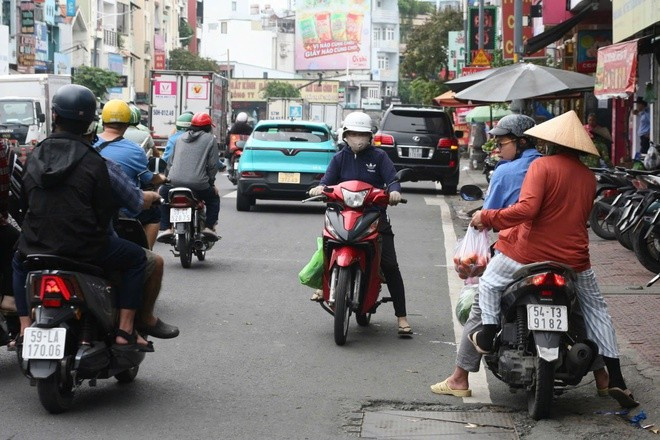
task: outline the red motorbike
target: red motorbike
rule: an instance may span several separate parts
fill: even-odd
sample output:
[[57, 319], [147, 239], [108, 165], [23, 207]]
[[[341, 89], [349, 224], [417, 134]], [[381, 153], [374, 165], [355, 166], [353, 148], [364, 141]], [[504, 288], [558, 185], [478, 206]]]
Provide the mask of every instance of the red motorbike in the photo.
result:
[[231, 134], [228, 149], [230, 159], [228, 164], [227, 171], [228, 178], [235, 186], [237, 183], [237, 176], [236, 172], [238, 167], [238, 163], [242, 154], [245, 143], [249, 137], [249, 135]]
[[[378, 228], [381, 210], [389, 204], [389, 193], [387, 189], [380, 189], [361, 181], [354, 180], [323, 188], [323, 195], [308, 198], [304, 201], [322, 201], [327, 203], [323, 236], [324, 264], [323, 285], [323, 301], [320, 305], [334, 317], [334, 338], [337, 345], [344, 345], [347, 337], [351, 313], [355, 313], [357, 323], [361, 326], [369, 326], [370, 318], [380, 304], [391, 301], [390, 297], [379, 298], [382, 280], [380, 268], [381, 256], [380, 238]], [[405, 169], [397, 172], [396, 181], [401, 182], [412, 170]], [[403, 198], [400, 203], [408, 203]]]

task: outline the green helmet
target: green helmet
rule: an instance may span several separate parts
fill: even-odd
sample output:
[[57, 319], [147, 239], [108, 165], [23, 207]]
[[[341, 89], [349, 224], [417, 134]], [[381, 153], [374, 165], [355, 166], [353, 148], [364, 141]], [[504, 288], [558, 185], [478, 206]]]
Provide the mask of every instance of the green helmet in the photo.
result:
[[176, 121], [176, 126], [177, 130], [185, 130], [189, 128], [190, 128], [192, 119], [193, 117], [193, 113], [191, 112], [185, 112], [178, 117]]
[[129, 125], [134, 126], [136, 126], [140, 124], [141, 118], [141, 112], [140, 110], [137, 106], [131, 105], [130, 106], [131, 113], [130, 118]]

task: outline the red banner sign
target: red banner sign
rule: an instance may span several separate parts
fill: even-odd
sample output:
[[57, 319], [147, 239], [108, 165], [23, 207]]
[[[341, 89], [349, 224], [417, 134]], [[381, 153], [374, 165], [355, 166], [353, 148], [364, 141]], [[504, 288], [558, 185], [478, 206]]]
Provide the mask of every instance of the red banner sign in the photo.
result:
[[[514, 42], [514, 0], [502, 0], [503, 44], [503, 59], [513, 59], [515, 51]], [[523, 0], [523, 16], [529, 17], [531, 13], [531, 7], [533, 3], [533, 0]], [[533, 30], [531, 26], [523, 26], [523, 42], [532, 37], [533, 37]], [[541, 58], [545, 57], [545, 49], [541, 49], [541, 50], [531, 55], [524, 57], [527, 58]]]
[[483, 70], [487, 70], [491, 68], [488, 66], [464, 66], [466, 67], [462, 67], [461, 76], [464, 76], [476, 73]]
[[629, 42], [621, 43], [600, 48], [597, 55], [597, 60], [596, 75], [594, 93], [596, 97], [600, 99], [619, 98], [626, 98], [635, 93], [637, 66], [637, 52], [638, 42], [635, 40]]
[[164, 52], [156, 52], [154, 55], [154, 69], [157, 70], [162, 70], [166, 69], [166, 56]]

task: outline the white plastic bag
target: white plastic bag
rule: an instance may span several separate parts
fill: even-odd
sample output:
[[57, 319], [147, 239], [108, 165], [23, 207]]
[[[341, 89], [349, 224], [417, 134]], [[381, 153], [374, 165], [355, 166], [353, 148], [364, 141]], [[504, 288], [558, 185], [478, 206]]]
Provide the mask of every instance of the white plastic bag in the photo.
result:
[[472, 227], [468, 227], [466, 235], [457, 244], [454, 256], [455, 269], [460, 278], [465, 279], [472, 277], [478, 277], [482, 275], [486, 268], [487, 264], [490, 259], [490, 244], [488, 230], [479, 231]]
[[660, 167], [660, 155], [654, 145], [651, 145], [648, 150], [643, 162], [644, 167], [648, 170], [654, 170]]

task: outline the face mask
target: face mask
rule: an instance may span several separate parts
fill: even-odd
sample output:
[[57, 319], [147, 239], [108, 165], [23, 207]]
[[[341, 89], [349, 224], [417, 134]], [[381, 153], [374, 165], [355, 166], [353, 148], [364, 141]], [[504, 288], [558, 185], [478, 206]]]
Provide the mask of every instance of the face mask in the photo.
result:
[[370, 136], [352, 135], [348, 135], [344, 138], [346, 142], [351, 149], [356, 154], [367, 148], [370, 144]]

